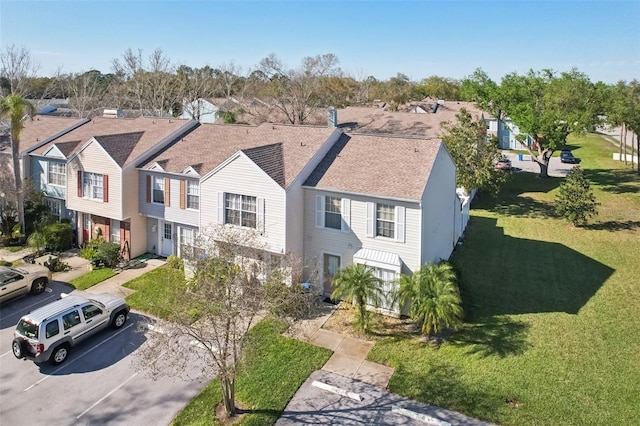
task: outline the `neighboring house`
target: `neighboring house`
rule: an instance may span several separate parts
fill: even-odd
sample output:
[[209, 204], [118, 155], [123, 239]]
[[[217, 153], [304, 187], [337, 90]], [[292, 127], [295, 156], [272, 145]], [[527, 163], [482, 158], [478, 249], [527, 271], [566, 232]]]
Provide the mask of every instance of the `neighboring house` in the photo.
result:
[[200, 98], [190, 101], [185, 98], [182, 104], [182, 113], [179, 118], [192, 119], [198, 120], [201, 123], [215, 123], [218, 117], [220, 108], [211, 100]]
[[303, 197], [302, 184], [338, 138], [342, 131], [333, 128], [266, 124], [253, 126], [204, 124], [157, 155], [138, 165], [140, 171], [139, 186], [144, 189], [140, 194], [140, 214], [146, 218], [148, 235], [147, 250], [155, 248], [160, 255], [181, 254], [182, 248], [194, 240], [197, 227], [203, 231], [219, 225], [256, 229], [267, 251], [278, 256], [290, 252], [303, 256]]
[[413, 273], [424, 263], [448, 259], [457, 241], [456, 224], [460, 201], [456, 193], [456, 170], [454, 162], [441, 141], [404, 137], [344, 134], [314, 171], [304, 184], [305, 192], [304, 249], [306, 265], [314, 265], [309, 272], [321, 275], [324, 296], [332, 293], [331, 281], [338, 269], [353, 263], [363, 263], [375, 268], [375, 273], [384, 280], [385, 299], [381, 307], [386, 310], [397, 311], [392, 305], [390, 296], [400, 273]]
[[[62, 209], [71, 218], [79, 230], [78, 237], [80, 244], [99, 237], [108, 241], [120, 243], [125, 256], [136, 256], [146, 252], [146, 220], [138, 214], [138, 173], [134, 165], [150, 155], [155, 154], [171, 142], [182, 137], [198, 125], [196, 121], [154, 118], [119, 119], [96, 117], [72, 130], [49, 140], [29, 151], [34, 174], [43, 176], [40, 180], [41, 187], [48, 193], [60, 187], [63, 178], [66, 185], [61, 190], [66, 202]], [[59, 164], [66, 164], [66, 169], [61, 168]], [[56, 184], [51, 183], [54, 175]]]
[[[484, 118], [487, 123], [487, 128], [488, 134], [496, 136], [498, 139], [498, 148], [502, 149], [517, 150], [522, 149], [526, 147], [516, 138], [520, 133], [518, 126], [512, 122], [510, 118], [506, 117], [501, 120], [497, 120], [495, 117]], [[525, 144], [529, 147], [532, 142], [532, 138], [528, 135], [525, 140]]]

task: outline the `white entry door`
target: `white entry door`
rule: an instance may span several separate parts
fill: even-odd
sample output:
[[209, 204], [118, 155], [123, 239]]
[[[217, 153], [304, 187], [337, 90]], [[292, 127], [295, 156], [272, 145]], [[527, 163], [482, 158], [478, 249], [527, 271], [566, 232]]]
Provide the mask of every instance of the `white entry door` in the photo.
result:
[[161, 221], [159, 230], [161, 242], [160, 243], [160, 255], [167, 257], [173, 254], [173, 246], [174, 248], [173, 239], [173, 224]]

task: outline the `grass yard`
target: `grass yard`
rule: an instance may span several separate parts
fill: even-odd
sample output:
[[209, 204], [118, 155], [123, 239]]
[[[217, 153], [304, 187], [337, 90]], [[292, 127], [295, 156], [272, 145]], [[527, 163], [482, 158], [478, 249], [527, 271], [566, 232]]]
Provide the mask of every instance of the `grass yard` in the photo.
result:
[[129, 296], [125, 299], [132, 309], [143, 311], [155, 316], [167, 319], [167, 313], [163, 311], [161, 301], [165, 300], [170, 294], [172, 288], [180, 284], [184, 281], [184, 272], [181, 270], [170, 268], [167, 264], [146, 273], [139, 277], [126, 283], [124, 286], [137, 291]]
[[640, 244], [640, 177], [611, 158], [618, 149], [595, 135], [570, 138], [570, 146], [591, 182], [600, 206], [600, 214], [584, 228], [576, 228], [553, 216], [553, 202], [561, 178], [540, 179], [530, 174], [515, 173], [504, 191], [496, 198], [479, 198], [474, 202], [471, 220], [462, 246], [458, 247], [452, 258], [461, 273], [461, 289], [468, 323], [446, 343], [438, 347], [419, 342], [407, 336], [397, 336], [377, 342], [368, 358], [397, 368], [389, 386], [392, 392], [504, 425], [590, 425], [639, 424], [640, 388], [640, 268], [636, 253]]
[[71, 281], [70, 284], [78, 290], [84, 290], [93, 286], [117, 274], [113, 269], [109, 268], [101, 268], [99, 269], [95, 269]]
[[[242, 369], [236, 381], [236, 398], [247, 407], [239, 425], [252, 425], [261, 426], [274, 424], [289, 401], [312, 372], [319, 369], [326, 363], [332, 352], [294, 339], [284, 337], [280, 334], [284, 331], [283, 325], [275, 320], [263, 320], [250, 330], [249, 335], [250, 343], [247, 349], [248, 354]], [[195, 398], [184, 409], [174, 420], [174, 426], [185, 425], [223, 425], [215, 419], [214, 409], [222, 400], [219, 380], [214, 380]]]

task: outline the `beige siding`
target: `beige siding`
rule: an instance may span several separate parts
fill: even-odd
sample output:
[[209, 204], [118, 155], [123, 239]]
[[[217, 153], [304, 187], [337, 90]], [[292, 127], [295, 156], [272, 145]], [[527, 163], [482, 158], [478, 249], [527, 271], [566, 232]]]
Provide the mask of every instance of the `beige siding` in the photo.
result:
[[[67, 205], [69, 209], [115, 219], [123, 219], [122, 210], [122, 196], [121, 189], [123, 188], [120, 168], [112, 159], [96, 142], [90, 144], [75, 157], [70, 163], [67, 172]], [[78, 197], [77, 187], [79, 170], [86, 172], [108, 175], [108, 202], [87, 199]]]
[[131, 224], [131, 254], [132, 258], [141, 255], [147, 251], [147, 229], [146, 225], [147, 221], [147, 218], [136, 214], [131, 216], [130, 222]]
[[[304, 253], [306, 266], [319, 271], [321, 276], [323, 252], [342, 256], [342, 266], [351, 264], [353, 256], [359, 249], [364, 248], [389, 252], [398, 254], [404, 264], [403, 271], [418, 269], [420, 262], [420, 212], [418, 203], [403, 202], [336, 193], [311, 189], [305, 189], [304, 227], [305, 231], [304, 240]], [[367, 202], [382, 202], [393, 205], [405, 207], [405, 242], [403, 243], [380, 237], [367, 237]], [[347, 232], [332, 229], [316, 227], [315, 213], [316, 209], [316, 195], [326, 195], [350, 199], [350, 220], [351, 230]]]
[[455, 242], [455, 216], [460, 213], [456, 211], [456, 198], [456, 171], [454, 163], [446, 150], [442, 145], [435, 162], [422, 198], [423, 212], [422, 253], [422, 263], [431, 262], [436, 262], [442, 259], [448, 259], [453, 250]]
[[264, 232], [261, 238], [270, 251], [277, 252], [285, 251], [285, 191], [251, 161], [243, 155], [239, 155], [201, 182], [201, 227], [205, 229], [210, 226], [218, 224], [218, 193], [231, 193], [264, 198]]
[[138, 170], [132, 167], [133, 168], [126, 168], [122, 173], [122, 186], [117, 189], [122, 195], [122, 214], [123, 218], [138, 216], [139, 209], [138, 200], [139, 187]]

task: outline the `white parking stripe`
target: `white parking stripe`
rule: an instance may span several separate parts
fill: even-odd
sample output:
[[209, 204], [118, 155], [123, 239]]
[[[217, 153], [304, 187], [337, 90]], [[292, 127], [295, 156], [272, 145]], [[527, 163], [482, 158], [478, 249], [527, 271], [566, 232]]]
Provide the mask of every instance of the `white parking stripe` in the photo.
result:
[[126, 380], [103, 397], [97, 401], [84, 411], [76, 417], [78, 419], [88, 412], [118, 390], [127, 383], [138, 375], [138, 372], [136, 372]]
[[1, 358], [11, 353], [12, 353], [12, 351], [9, 351], [5, 352], [6, 353], [0, 355], [0, 359]]
[[73, 360], [68, 362], [64, 364], [59, 368], [55, 370], [48, 375], [44, 377], [37, 382], [23, 390], [25, 392], [31, 389], [44, 381], [50, 377], [56, 375], [60, 371], [69, 365], [73, 364], [74, 362], [78, 360], [83, 356], [115, 337], [134, 325], [133, 323], [126, 327], [113, 334], [113, 335], [94, 346], [81, 354]]
[[[84, 415], [103, 401], [122, 387], [127, 383], [138, 375], [138, 372], [136, 372], [126, 380], [118, 386], [109, 392], [103, 397], [101, 398], [80, 414], [77, 416], [77, 420]], [[161, 352], [159, 356], [152, 360], [151, 363], [155, 363], [165, 352]]]

